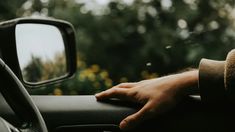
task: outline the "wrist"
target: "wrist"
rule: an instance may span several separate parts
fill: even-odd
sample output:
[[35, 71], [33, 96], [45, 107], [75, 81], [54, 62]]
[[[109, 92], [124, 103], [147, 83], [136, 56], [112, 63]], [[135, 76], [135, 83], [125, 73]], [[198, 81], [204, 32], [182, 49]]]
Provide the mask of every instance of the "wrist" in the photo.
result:
[[198, 94], [199, 92], [198, 83], [199, 77], [198, 73], [199, 73], [197, 69], [194, 70], [182, 73], [179, 74], [178, 80], [179, 82], [177, 83], [181, 85], [179, 87], [180, 89], [180, 90], [183, 95], [187, 95]]

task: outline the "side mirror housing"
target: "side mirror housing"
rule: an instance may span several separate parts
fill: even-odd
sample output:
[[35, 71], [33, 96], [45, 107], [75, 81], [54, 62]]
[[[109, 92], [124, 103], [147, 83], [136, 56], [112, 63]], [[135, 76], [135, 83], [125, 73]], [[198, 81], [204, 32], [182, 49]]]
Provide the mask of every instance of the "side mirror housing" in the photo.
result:
[[54, 19], [40, 19], [24, 18], [16, 19], [0, 23], [0, 56], [5, 62], [13, 71], [16, 75], [23, 83], [27, 87], [33, 88], [42, 86], [62, 81], [73, 76], [76, 70], [76, 53], [75, 34], [73, 26], [69, 23], [65, 21]]

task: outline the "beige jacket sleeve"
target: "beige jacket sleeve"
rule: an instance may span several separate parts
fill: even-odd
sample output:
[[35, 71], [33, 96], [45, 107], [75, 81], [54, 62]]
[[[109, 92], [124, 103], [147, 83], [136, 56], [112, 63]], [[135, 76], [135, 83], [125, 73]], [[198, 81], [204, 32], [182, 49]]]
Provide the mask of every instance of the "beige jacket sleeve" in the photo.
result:
[[224, 102], [224, 101], [228, 101], [235, 102], [235, 50], [233, 50], [229, 52], [225, 61], [219, 61], [204, 59], [201, 60], [199, 67], [199, 83], [198, 83], [200, 90], [201, 99], [206, 103], [216, 103], [216, 104]]

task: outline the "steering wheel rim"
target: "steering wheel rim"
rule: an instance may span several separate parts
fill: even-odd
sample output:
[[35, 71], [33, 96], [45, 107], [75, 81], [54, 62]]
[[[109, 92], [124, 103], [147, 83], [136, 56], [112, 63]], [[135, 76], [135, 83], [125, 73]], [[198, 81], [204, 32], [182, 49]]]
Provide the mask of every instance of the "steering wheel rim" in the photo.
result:
[[0, 117], [0, 130], [3, 132], [11, 132], [11, 129], [10, 128], [3, 118]]
[[21, 82], [12, 71], [4, 62], [1, 58], [0, 60], [0, 85], [1, 83], [0, 91], [2, 94], [6, 101], [12, 109], [22, 122], [20, 123], [22, 124], [20, 129], [24, 129], [25, 131], [36, 132], [48, 132], [46, 125], [42, 116], [37, 107], [33, 102], [29, 94]]

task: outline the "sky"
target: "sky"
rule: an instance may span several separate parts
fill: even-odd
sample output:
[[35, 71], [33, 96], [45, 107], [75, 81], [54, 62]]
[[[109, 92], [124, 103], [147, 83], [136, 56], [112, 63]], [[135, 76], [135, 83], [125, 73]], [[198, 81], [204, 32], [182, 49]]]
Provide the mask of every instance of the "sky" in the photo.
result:
[[32, 24], [28, 23], [26, 24], [18, 24], [16, 27], [16, 40], [17, 52], [20, 65], [21, 69], [23, 69], [31, 60], [32, 56], [41, 58], [43, 61], [48, 60], [53, 60], [56, 54], [64, 52], [64, 44], [62, 36], [60, 30], [56, 27], [50, 25], [40, 24]]

